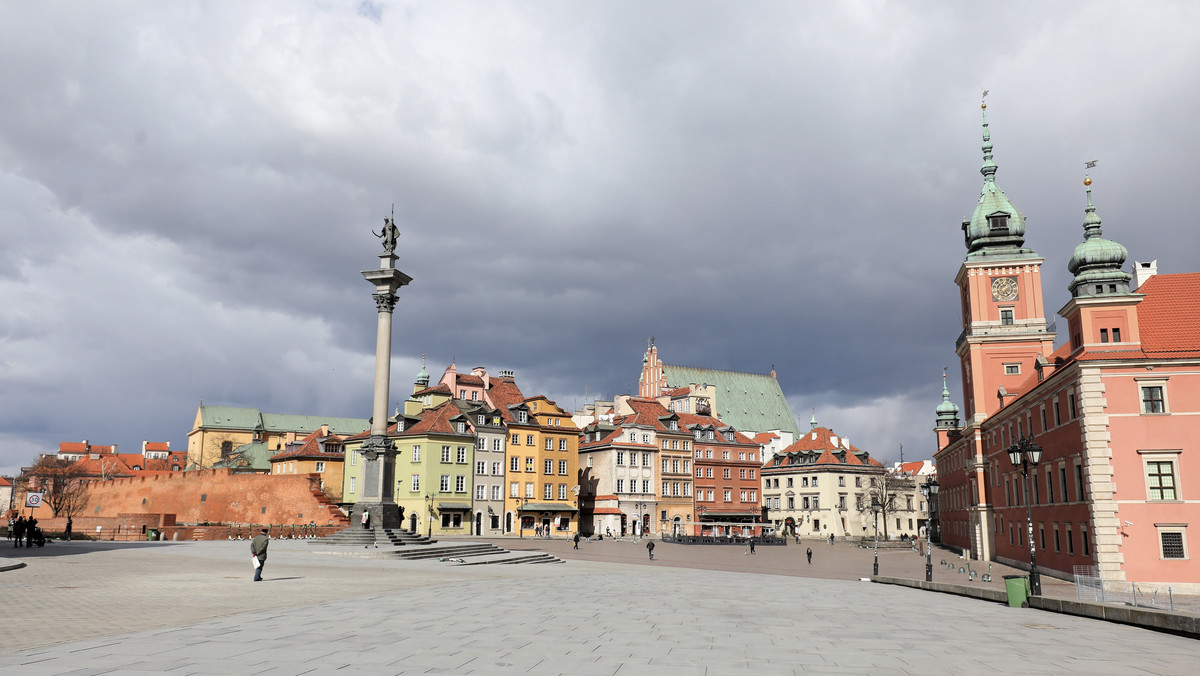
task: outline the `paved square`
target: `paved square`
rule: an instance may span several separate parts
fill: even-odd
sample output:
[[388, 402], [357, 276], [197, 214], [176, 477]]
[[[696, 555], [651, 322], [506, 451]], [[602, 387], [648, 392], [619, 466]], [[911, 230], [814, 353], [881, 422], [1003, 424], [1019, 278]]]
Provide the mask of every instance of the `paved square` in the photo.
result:
[[[765, 572], [803, 562], [802, 548], [761, 548], [753, 559], [729, 547], [716, 552], [660, 544], [654, 562], [632, 562], [641, 551], [632, 543], [584, 543], [581, 557], [630, 559], [629, 563], [574, 559], [564, 564], [457, 566], [442, 562], [364, 559], [322, 554], [306, 542], [274, 541], [263, 583], [252, 583], [247, 542], [57, 544], [25, 559], [29, 567], [0, 574], [8, 621], [0, 638], [0, 673], [39, 674], [323, 674], [342, 669], [360, 673], [494, 674], [779, 674], [796, 673], [945, 674], [982, 673], [1193, 674], [1200, 659], [1200, 642], [1132, 627], [853, 580], [858, 571], [848, 571], [844, 581]], [[687, 558], [743, 561], [746, 572], [714, 569], [724, 562], [681, 568]], [[538, 544], [506, 541], [512, 547]]]

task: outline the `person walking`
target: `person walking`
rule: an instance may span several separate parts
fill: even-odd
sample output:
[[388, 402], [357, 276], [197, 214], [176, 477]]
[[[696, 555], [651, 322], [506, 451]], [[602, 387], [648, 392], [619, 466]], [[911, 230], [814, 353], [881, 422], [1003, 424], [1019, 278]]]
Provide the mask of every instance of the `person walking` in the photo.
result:
[[25, 534], [26, 522], [23, 515], [19, 515], [14, 523], [13, 530], [15, 537], [15, 547], [21, 547], [23, 538]]
[[25, 527], [26, 548], [32, 548], [38, 520], [31, 516], [26, 522]]
[[647, 547], [649, 557], [649, 561], [654, 559], [654, 552], [655, 544], [652, 540], [648, 540], [646, 547]]
[[751, 537], [749, 544], [749, 551], [751, 555], [755, 555], [756, 554], [755, 547], [755, 540]]
[[578, 532], [575, 532], [573, 539], [573, 549], [577, 550], [579, 549], [578, 544], [579, 546], [580, 536]]
[[369, 525], [370, 516], [369, 511], [364, 510], [361, 519], [361, 525], [362, 529], [368, 529]]
[[251, 549], [254, 566], [254, 574], [253, 581], [262, 581], [261, 577], [267, 555], [267, 551], [269, 543], [268, 529], [264, 528], [251, 540]]
[[70, 541], [72, 537], [73, 523], [72, 517], [68, 517], [66, 524], [65, 533], [65, 539]]
[[812, 551], [811, 547], [809, 547], [806, 552], [807, 560], [808, 564], [811, 565], [812, 557], [813, 552]]

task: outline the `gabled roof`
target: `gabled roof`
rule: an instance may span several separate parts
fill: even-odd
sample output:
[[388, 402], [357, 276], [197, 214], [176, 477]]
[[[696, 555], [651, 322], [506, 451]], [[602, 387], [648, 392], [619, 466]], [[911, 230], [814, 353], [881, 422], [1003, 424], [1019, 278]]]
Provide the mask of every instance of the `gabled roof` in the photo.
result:
[[679, 417], [681, 427], [690, 429], [698, 426], [704, 428], [711, 427], [721, 435], [715, 441], [726, 443], [731, 443], [721, 436], [728, 429], [734, 429], [734, 436], [732, 444], [759, 446], [753, 440], [736, 430], [734, 426], [710, 416], [686, 413], [676, 413]]
[[493, 378], [490, 381], [490, 387], [486, 394], [493, 404], [500, 412], [505, 423], [510, 424], [516, 422], [508, 406], [518, 405], [524, 402], [526, 398], [517, 385], [512, 381], [507, 379]]
[[752, 431], [783, 430], [799, 435], [799, 431], [777, 379], [769, 375], [765, 375], [662, 364], [668, 387], [681, 387], [692, 383], [714, 385], [716, 401], [712, 402], [716, 411], [724, 422], [742, 430]]
[[0, 487], [4, 487], [13, 486], [13, 484], [7, 477], [0, 476]]
[[275, 454], [275, 450], [268, 447], [266, 443], [261, 441], [244, 444], [235, 448], [228, 457], [213, 464], [213, 468], [230, 468], [236, 470], [248, 470], [260, 472], [270, 472], [270, 457]]
[[452, 395], [451, 388], [443, 383], [414, 392], [411, 396], [412, 399], [426, 394], [441, 394]]
[[169, 442], [146, 442], [144, 451], [161, 452], [170, 452], [170, 446]]
[[[687, 433], [682, 426], [682, 419], [680, 415], [663, 407], [656, 399], [652, 399], [636, 397], [631, 397], [625, 402], [633, 410], [633, 414], [620, 417], [621, 422], [630, 422], [640, 425], [648, 426], [660, 432], [669, 433]], [[681, 421], [679, 430], [670, 430], [664, 420], [673, 417]]]

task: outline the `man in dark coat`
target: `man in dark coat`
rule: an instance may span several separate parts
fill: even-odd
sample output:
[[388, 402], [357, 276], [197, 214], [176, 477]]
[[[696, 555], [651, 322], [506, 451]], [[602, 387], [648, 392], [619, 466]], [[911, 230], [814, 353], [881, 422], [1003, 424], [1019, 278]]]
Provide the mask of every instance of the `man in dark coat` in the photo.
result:
[[269, 543], [268, 530], [264, 528], [251, 540], [251, 549], [253, 557], [257, 559], [258, 565], [255, 566], [253, 581], [261, 581], [261, 576], [267, 556], [267, 550]]
[[25, 527], [26, 523], [23, 514], [16, 519], [13, 528], [13, 532], [15, 535], [15, 547], [21, 547], [25, 532]]

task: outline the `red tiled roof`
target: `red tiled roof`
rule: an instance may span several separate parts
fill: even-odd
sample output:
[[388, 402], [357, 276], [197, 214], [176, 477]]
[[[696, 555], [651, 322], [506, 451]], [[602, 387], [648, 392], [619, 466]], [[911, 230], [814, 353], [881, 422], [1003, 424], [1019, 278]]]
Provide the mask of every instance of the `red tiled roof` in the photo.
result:
[[594, 508], [592, 511], [593, 514], [605, 514], [618, 515], [623, 513], [620, 509], [616, 508], [606, 507], [599, 508]]
[[145, 445], [145, 450], [148, 451], [165, 452], [169, 451], [169, 442], [147, 442]]
[[0, 476], [0, 486], [11, 486], [13, 485], [11, 481], [10, 481], [6, 478], [2, 476]]
[[1200, 273], [1164, 274], [1152, 276], [1138, 288], [1137, 292], [1146, 296], [1137, 306], [1139, 326], [1143, 351], [1154, 356], [1160, 356], [1154, 353], [1191, 353], [1200, 352]]
[[272, 462], [290, 459], [308, 458], [338, 460], [344, 457], [341, 451], [329, 452], [323, 449], [322, 442], [330, 442], [337, 443], [345, 440], [334, 433], [322, 438], [321, 434], [322, 430], [318, 429], [306, 436], [299, 445], [284, 449], [270, 458]]
[[773, 440], [780, 438], [778, 435], [770, 432], [763, 432], [755, 435], [752, 439], [755, 442], [762, 445], [768, 444]]
[[424, 411], [420, 420], [405, 430], [402, 434], [407, 435], [436, 434], [459, 434], [451, 423], [451, 419], [463, 413], [453, 401], [448, 401]]
[[[710, 425], [718, 429], [728, 427], [728, 425], [713, 417], [687, 413], [679, 413], [675, 413], [679, 418], [680, 426], [706, 425]], [[734, 443], [742, 445], [758, 445], [753, 441], [742, 433], [735, 430]], [[719, 437], [716, 441], [725, 442], [724, 437]]]
[[498, 409], [505, 423], [511, 424], [516, 421], [507, 406], [519, 404], [525, 402], [525, 397], [518, 387], [513, 381], [506, 379], [490, 379], [490, 387], [487, 392], [487, 398], [491, 400], [493, 406]]
[[444, 384], [440, 384], [435, 386], [423, 389], [413, 393], [410, 397], [414, 398], [421, 395], [435, 393], [452, 394], [450, 387]]
[[466, 374], [458, 374], [456, 381], [458, 384], [462, 384], [476, 386], [483, 386], [483, 381], [482, 377]]
[[[769, 460], [765, 467], [782, 467], [803, 464], [797, 459], [790, 458], [788, 454], [800, 452], [809, 454], [821, 452], [815, 463], [803, 463], [809, 465], [831, 464], [835, 465], [882, 466], [880, 462], [866, 454], [866, 463], [855, 454], [862, 450], [850, 443], [848, 451], [844, 444], [844, 437], [839, 437], [836, 447], [831, 438], [837, 435], [825, 427], [818, 427], [803, 435], [795, 442]], [[836, 456], [843, 453], [841, 461]]]

